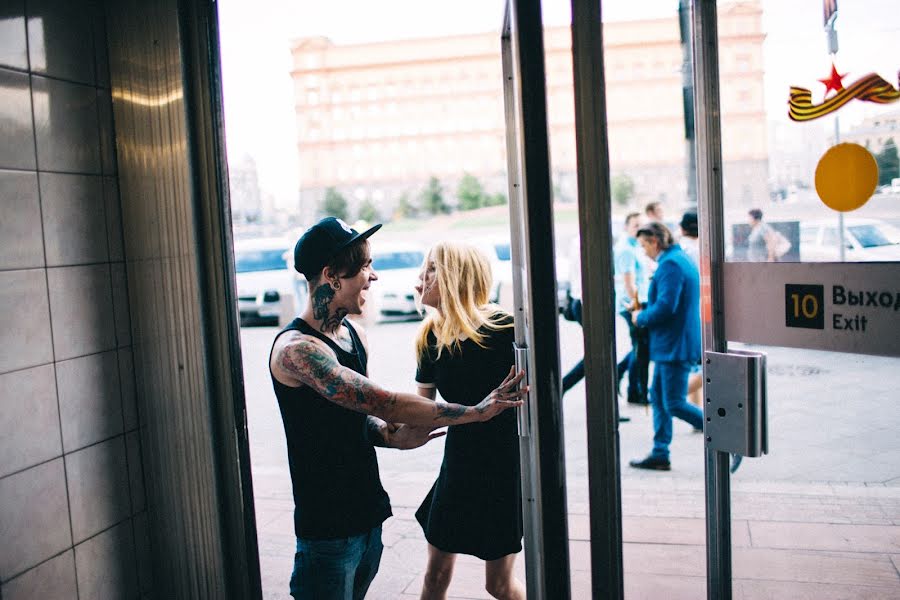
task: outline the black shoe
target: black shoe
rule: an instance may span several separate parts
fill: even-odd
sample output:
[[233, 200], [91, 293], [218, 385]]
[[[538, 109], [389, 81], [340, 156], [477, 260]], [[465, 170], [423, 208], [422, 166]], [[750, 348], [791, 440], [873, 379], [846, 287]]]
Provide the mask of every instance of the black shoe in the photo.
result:
[[671, 470], [671, 465], [669, 459], [660, 458], [651, 455], [641, 460], [630, 460], [629, 465], [634, 468], [652, 470], [667, 471]]
[[644, 405], [650, 404], [646, 397], [642, 397], [637, 395], [628, 395], [627, 402], [631, 404]]

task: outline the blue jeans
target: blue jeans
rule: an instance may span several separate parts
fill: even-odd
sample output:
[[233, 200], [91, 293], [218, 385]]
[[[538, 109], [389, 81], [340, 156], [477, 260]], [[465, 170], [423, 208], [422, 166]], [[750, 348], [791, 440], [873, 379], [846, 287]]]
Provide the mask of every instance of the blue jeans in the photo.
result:
[[290, 592], [292, 597], [299, 600], [362, 600], [378, 570], [383, 548], [381, 537], [382, 527], [378, 526], [367, 533], [347, 538], [321, 540], [297, 539], [297, 548], [293, 573], [290, 582]]
[[677, 417], [687, 422], [696, 428], [703, 428], [703, 414], [701, 410], [687, 402], [686, 398], [688, 386], [688, 380], [692, 364], [691, 361], [655, 362], [653, 381], [650, 392], [650, 403], [653, 409], [654, 443], [651, 455], [658, 458], [669, 459], [669, 448], [672, 438], [672, 418]]

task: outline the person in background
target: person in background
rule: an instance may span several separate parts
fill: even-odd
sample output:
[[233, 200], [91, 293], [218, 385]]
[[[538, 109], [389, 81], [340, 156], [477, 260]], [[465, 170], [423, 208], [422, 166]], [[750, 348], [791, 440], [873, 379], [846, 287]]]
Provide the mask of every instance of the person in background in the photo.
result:
[[673, 239], [672, 234], [665, 225], [654, 221], [637, 230], [638, 240], [649, 258], [656, 260], [658, 265], [650, 285], [646, 309], [632, 312], [632, 319], [636, 326], [649, 328], [650, 359], [654, 361], [654, 373], [650, 396], [654, 428], [653, 449], [647, 457], [630, 461], [629, 465], [635, 468], [667, 471], [671, 469], [669, 447], [672, 437], [672, 417], [678, 417], [696, 428], [702, 428], [703, 412], [687, 402], [686, 397], [691, 366], [699, 361], [701, 355], [699, 290], [699, 274], [696, 266]]
[[664, 211], [660, 202], [653, 201], [647, 204], [644, 209], [645, 215], [648, 221], [653, 222], [664, 223]]
[[[581, 268], [580, 239], [577, 234], [572, 240], [569, 251], [569, 274], [570, 288], [569, 293], [572, 299], [571, 309], [575, 320], [579, 325], [583, 326]], [[562, 378], [562, 395], [566, 393], [584, 378], [585, 374], [583, 357]], [[632, 420], [627, 416], [618, 415], [619, 422], [627, 422]], [[620, 381], [622, 375], [618, 375]]]
[[[681, 236], [678, 243], [699, 270], [699, 248], [697, 211], [688, 211], [683, 214], [680, 222]], [[692, 366], [688, 382], [688, 401], [702, 410], [702, 369], [699, 362]], [[694, 430], [701, 432], [703, 428]]]
[[381, 525], [391, 514], [390, 500], [381, 483], [374, 445], [404, 449], [419, 447], [441, 434], [432, 430], [443, 425], [484, 422], [521, 403], [528, 386], [515, 390], [524, 374], [513, 371], [481, 400], [467, 398], [464, 404], [435, 404], [430, 398], [387, 390], [367, 378], [367, 346], [364, 331], [345, 317], [362, 313], [370, 285], [379, 279], [371, 266], [368, 238], [380, 228], [379, 224], [361, 233], [333, 217], [325, 218], [306, 231], [294, 247], [294, 268], [307, 278], [309, 292], [304, 311], [276, 335], [269, 359], [269, 369], [284, 425], [295, 506], [294, 525], [297, 542], [290, 592], [293, 598], [319, 600], [357, 600], [363, 598], [377, 571], [382, 554]]
[[774, 235], [772, 227], [763, 222], [763, 212], [759, 209], [753, 208], [748, 213], [748, 221], [751, 229], [747, 241], [748, 245], [747, 254], [747, 260], [751, 262], [773, 262], [777, 260]]
[[627, 325], [631, 342], [631, 349], [617, 365], [617, 386], [627, 372], [628, 376], [627, 402], [634, 404], [648, 405], [649, 351], [649, 337], [646, 329], [636, 326], [631, 319], [632, 312], [640, 309], [646, 304], [648, 288], [648, 280], [646, 264], [640, 254], [638, 241], [636, 235], [642, 224], [641, 214], [635, 212], [626, 216], [623, 233], [619, 237], [613, 249], [614, 257], [615, 310], [622, 316]]
[[[570, 284], [569, 293], [571, 300], [570, 309], [572, 314], [567, 319], [576, 321], [579, 325], [583, 325], [582, 304], [580, 237], [576, 234], [571, 240], [568, 253], [569, 261], [569, 280]], [[584, 378], [584, 364], [582, 358], [563, 376], [562, 385], [562, 391], [563, 395]]]
[[[679, 244], [687, 255], [691, 258], [696, 266], [700, 268], [698, 223], [697, 212], [692, 209], [684, 213], [680, 222], [681, 234]], [[703, 398], [702, 389], [703, 383], [702, 364], [699, 362], [692, 366], [688, 382], [688, 401], [703, 411]], [[742, 456], [738, 454], [731, 454], [730, 473], [735, 473], [741, 464]], [[698, 433], [702, 433], [702, 427], [693, 429]]]
[[[518, 431], [514, 412], [508, 412], [488, 422], [449, 426], [440, 474], [415, 514], [428, 542], [428, 563], [421, 595], [422, 600], [445, 598], [452, 576], [457, 554], [473, 555], [485, 561], [485, 589], [495, 598], [524, 600], [526, 589], [513, 573], [516, 557], [522, 548], [522, 519]], [[465, 405], [484, 391], [493, 389], [504, 377], [512, 360], [514, 339], [513, 318], [489, 301], [491, 274], [489, 260], [474, 247], [444, 241], [434, 246], [427, 256], [416, 290], [419, 302], [429, 308], [416, 340], [418, 364], [416, 379], [419, 395], [433, 399], [438, 391], [443, 399]]]

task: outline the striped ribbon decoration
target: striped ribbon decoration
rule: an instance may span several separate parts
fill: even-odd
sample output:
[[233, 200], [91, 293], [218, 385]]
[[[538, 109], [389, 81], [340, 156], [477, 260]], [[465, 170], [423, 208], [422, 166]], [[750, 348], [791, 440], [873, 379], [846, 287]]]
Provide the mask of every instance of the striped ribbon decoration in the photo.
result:
[[794, 121], [806, 121], [818, 118], [834, 112], [855, 98], [859, 100], [885, 104], [897, 101], [900, 97], [900, 92], [889, 83], [874, 72], [863, 77], [818, 105], [812, 105], [812, 95], [809, 89], [791, 86], [789, 100], [789, 118]]

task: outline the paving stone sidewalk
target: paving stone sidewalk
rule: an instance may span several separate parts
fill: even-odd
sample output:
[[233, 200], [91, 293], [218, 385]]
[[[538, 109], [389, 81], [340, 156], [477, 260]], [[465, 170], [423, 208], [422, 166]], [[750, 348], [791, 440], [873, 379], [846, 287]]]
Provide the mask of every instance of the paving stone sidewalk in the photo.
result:
[[[746, 460], [732, 480], [732, 517], [734, 600], [892, 600], [900, 598], [900, 414], [896, 390], [900, 389], [900, 360], [770, 348], [769, 353], [769, 398], [770, 456]], [[671, 473], [635, 471], [624, 465], [649, 450], [652, 428], [649, 410], [623, 404], [621, 409], [632, 421], [620, 425], [625, 586], [626, 599], [705, 599], [705, 542], [702, 438], [683, 423], [675, 423]], [[242, 329], [254, 487], [264, 598], [286, 600], [293, 557], [292, 503], [281, 424], [265, 365], [273, 328]], [[425, 567], [426, 544], [413, 514], [438, 473], [443, 447], [442, 440], [410, 452], [378, 449], [383, 482], [392, 499], [395, 515], [384, 524], [385, 554], [369, 595], [369, 600], [417, 599]], [[575, 387], [564, 404], [572, 599], [590, 599], [590, 571], [587, 460], [583, 386]], [[396, 324], [379, 332], [370, 330], [371, 370], [376, 380], [393, 389], [410, 389], [409, 359], [377, 348], [394, 348], [411, 339], [416, 324]], [[450, 591], [450, 598], [486, 598], [483, 562], [460, 556]], [[564, 367], [577, 361], [580, 329], [562, 321], [560, 333]], [[522, 556], [516, 564], [520, 579], [525, 579]]]

